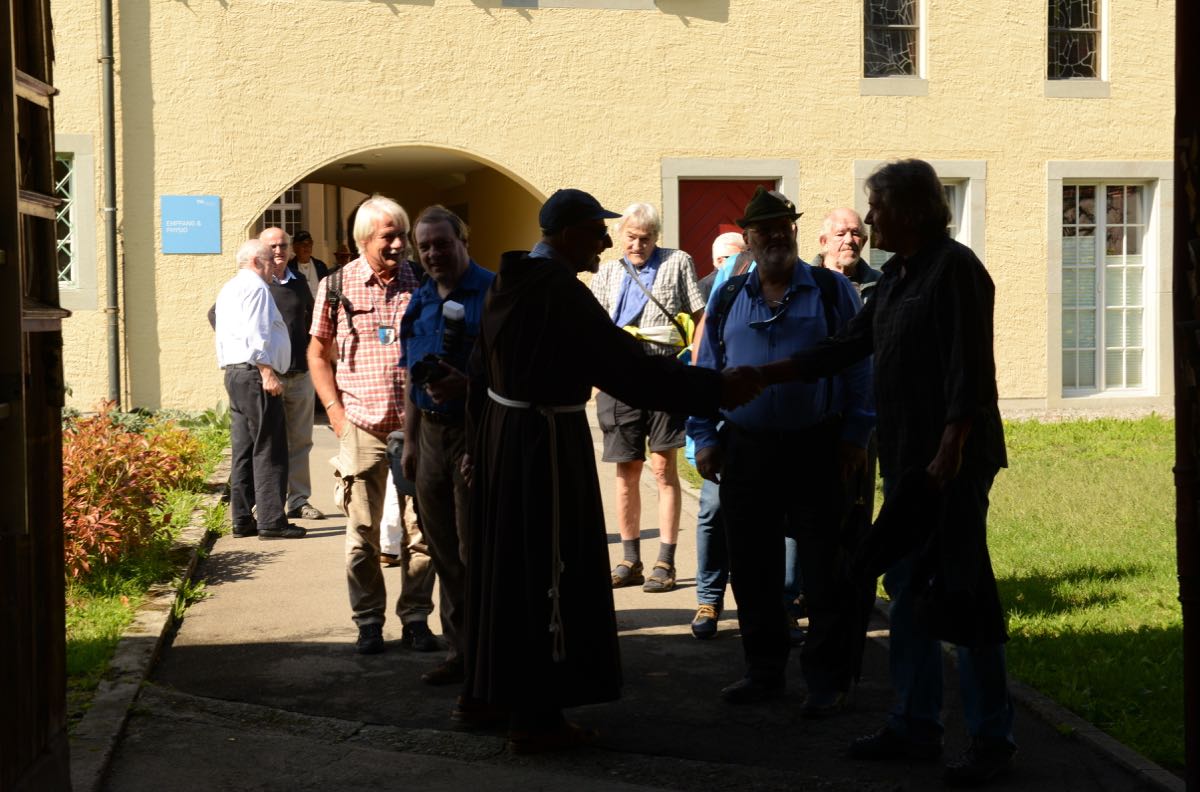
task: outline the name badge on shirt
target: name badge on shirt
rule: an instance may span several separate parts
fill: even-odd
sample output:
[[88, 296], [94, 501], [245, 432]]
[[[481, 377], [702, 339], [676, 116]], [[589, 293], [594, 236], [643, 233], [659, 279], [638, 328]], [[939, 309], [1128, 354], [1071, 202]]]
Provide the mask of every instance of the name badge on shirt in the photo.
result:
[[381, 345], [390, 345], [396, 341], [396, 330], [394, 326], [388, 325], [378, 325], [377, 332], [378, 340]]

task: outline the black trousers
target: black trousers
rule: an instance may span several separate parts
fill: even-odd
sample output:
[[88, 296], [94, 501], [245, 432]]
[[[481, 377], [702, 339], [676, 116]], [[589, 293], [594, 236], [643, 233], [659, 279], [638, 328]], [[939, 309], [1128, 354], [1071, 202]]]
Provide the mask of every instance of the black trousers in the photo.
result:
[[841, 421], [831, 421], [803, 432], [756, 434], [728, 425], [723, 441], [724, 457], [719, 495], [727, 528], [731, 582], [737, 606], [748, 676], [772, 682], [783, 678], [790, 649], [790, 628], [783, 597], [785, 534], [798, 541], [810, 625], [802, 659], [802, 671], [810, 691], [847, 690], [857, 668], [856, 650], [860, 645], [861, 601], [844, 570], [854, 528], [844, 527], [846, 493], [836, 465]]
[[256, 508], [258, 529], [277, 529], [286, 526], [287, 522], [284, 512], [288, 472], [288, 450], [282, 396], [270, 396], [263, 390], [261, 373], [255, 367], [231, 366], [224, 370], [224, 383], [229, 399], [231, 415], [231, 450], [230, 499], [233, 526], [240, 529], [254, 525], [251, 509]]

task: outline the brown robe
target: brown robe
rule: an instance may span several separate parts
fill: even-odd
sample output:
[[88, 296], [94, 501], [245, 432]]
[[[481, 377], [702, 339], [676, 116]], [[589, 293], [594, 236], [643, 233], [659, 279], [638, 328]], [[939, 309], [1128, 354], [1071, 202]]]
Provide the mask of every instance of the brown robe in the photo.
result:
[[488, 387], [507, 399], [543, 406], [580, 405], [590, 398], [593, 385], [639, 407], [704, 415], [716, 414], [721, 383], [717, 372], [685, 366], [670, 358], [648, 356], [630, 335], [616, 326], [567, 264], [518, 252], [506, 254], [485, 306], [474, 362], [469, 409], [474, 465], [469, 545], [465, 696], [505, 709], [537, 711], [615, 700], [620, 694], [621, 674], [604, 517], [588, 421], [583, 411], [554, 415], [558, 464], [561, 568], [560, 600], [565, 656], [555, 662], [550, 597], [553, 552], [550, 427], [547, 416], [535, 410], [503, 406], [486, 396]]

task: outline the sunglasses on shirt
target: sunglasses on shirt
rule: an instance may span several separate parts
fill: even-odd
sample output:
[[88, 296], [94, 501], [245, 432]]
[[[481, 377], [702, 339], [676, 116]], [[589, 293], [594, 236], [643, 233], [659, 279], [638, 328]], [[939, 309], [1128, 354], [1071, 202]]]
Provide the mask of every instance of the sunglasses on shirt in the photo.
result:
[[795, 291], [789, 291], [773, 312], [770, 318], [761, 320], [755, 320], [748, 322], [748, 327], [755, 330], [767, 328], [781, 318], [784, 314], [788, 305], [797, 292]]

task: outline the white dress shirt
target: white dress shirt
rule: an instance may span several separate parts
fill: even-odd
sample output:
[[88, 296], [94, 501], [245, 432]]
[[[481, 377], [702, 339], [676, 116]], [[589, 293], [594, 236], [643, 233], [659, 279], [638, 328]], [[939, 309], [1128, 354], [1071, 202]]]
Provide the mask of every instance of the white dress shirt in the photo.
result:
[[280, 374], [286, 373], [290, 365], [291, 345], [287, 327], [264, 281], [251, 270], [243, 268], [221, 289], [216, 302], [216, 342], [217, 362], [220, 367], [243, 363], [266, 364]]

